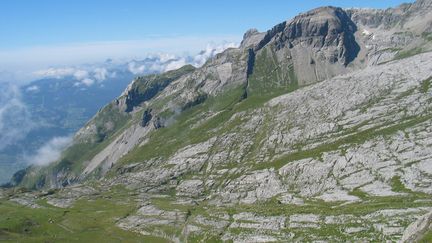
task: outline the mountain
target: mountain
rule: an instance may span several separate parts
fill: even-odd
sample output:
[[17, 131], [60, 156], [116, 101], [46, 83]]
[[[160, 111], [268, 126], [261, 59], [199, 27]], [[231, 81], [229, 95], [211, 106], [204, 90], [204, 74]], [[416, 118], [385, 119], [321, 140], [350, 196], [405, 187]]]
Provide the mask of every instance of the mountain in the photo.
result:
[[0, 94], [0, 184], [8, 182], [16, 171], [26, 168], [30, 164], [46, 164], [58, 159], [59, 151], [65, 144], [58, 146], [57, 142], [68, 140], [71, 135], [75, 133], [100, 109], [125, 89], [132, 79], [138, 75], [160, 73], [166, 70], [174, 69], [187, 63], [197, 66], [201, 66], [209, 58], [231, 46], [236, 46], [232, 43], [224, 43], [220, 45], [209, 45], [206, 49], [195, 55], [185, 55], [181, 56], [165, 54], [155, 54], [140, 60], [122, 61], [114, 61], [109, 59], [102, 63], [78, 65], [80, 66], [51, 68], [34, 72], [40, 78], [20, 87], [9, 83], [0, 83], [2, 90]]
[[[10, 184], [12, 188], [3, 190], [4, 205], [0, 209], [24, 220], [0, 232], [12, 239], [23, 230], [31, 231], [27, 237], [54, 238], [50, 233], [42, 236], [37, 229], [57, 230], [56, 237], [84, 239], [138, 239], [150, 241], [195, 242], [229, 241], [238, 242], [313, 242], [428, 241], [432, 238], [430, 214], [432, 209], [431, 184], [432, 61], [432, 0], [419, 1], [384, 10], [323, 7], [301, 14], [262, 33], [254, 29], [247, 31], [239, 48], [230, 48], [212, 58], [199, 68], [187, 65], [175, 70], [135, 78], [122, 94], [103, 108], [75, 134], [73, 144], [66, 149], [59, 160], [44, 167], [32, 166], [16, 174]], [[20, 213], [16, 204], [26, 205], [26, 213]], [[83, 215], [95, 221], [82, 223], [80, 219]]]

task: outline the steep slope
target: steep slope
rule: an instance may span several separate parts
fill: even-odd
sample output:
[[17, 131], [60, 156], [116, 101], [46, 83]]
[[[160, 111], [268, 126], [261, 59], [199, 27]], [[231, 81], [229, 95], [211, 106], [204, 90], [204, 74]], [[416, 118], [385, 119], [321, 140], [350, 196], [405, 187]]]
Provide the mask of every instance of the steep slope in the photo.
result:
[[[45, 168], [31, 168], [15, 183], [36, 188], [59, 187], [74, 184], [51, 194], [38, 196], [51, 205], [76, 209], [83, 206], [78, 199], [115, 201], [116, 207], [123, 208], [122, 199], [117, 193], [127, 195], [127, 213], [114, 219], [112, 223], [125, 230], [179, 242], [221, 240], [240, 242], [271, 241], [395, 241], [401, 239], [407, 226], [432, 210], [431, 171], [432, 73], [432, 53], [425, 53], [430, 46], [427, 30], [428, 21], [417, 22], [419, 16], [430, 21], [429, 1], [420, 1], [393, 9], [384, 10], [344, 9], [329, 7], [315, 9], [276, 26], [264, 34], [252, 29], [246, 33], [240, 48], [228, 49], [197, 69], [188, 66], [164, 74], [137, 78], [121, 96], [99, 112], [75, 137], [75, 144], [66, 151], [62, 160]], [[34, 206], [39, 204], [32, 193], [3, 196], [18, 203]], [[410, 31], [410, 46], [400, 39], [400, 30]], [[408, 52], [414, 45], [422, 50]]]

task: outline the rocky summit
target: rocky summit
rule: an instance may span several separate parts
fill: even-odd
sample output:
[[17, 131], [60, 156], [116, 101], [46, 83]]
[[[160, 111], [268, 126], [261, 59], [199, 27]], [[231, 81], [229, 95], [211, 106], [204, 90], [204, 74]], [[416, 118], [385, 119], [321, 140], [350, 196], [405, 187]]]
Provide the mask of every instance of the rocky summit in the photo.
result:
[[136, 78], [121, 95], [103, 108], [75, 135], [73, 144], [64, 151], [61, 160], [44, 167], [33, 166], [15, 174], [13, 180], [0, 191], [0, 238], [13, 241], [27, 239], [31, 241], [72, 239], [83, 240], [111, 239], [115, 241], [186, 242], [431, 242], [432, 235], [432, 0], [419, 1], [384, 10], [326, 7], [312, 10], [280, 24], [263, 33], [254, 29], [247, 31], [239, 48], [230, 48], [206, 62], [202, 67], [185, 66], [173, 71]]

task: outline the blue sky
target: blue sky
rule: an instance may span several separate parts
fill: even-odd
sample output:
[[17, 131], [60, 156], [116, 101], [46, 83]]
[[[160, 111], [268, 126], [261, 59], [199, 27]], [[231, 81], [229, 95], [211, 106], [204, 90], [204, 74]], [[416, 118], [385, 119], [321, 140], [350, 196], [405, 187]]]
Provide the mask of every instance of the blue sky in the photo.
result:
[[384, 8], [397, 5], [405, 1], [399, 0], [355, 0], [335, 0], [325, 1], [321, 0], [283, 1], [220, 0], [216, 1], [169, 0], [161, 1], [129, 0], [61, 0], [5, 0], [0, 3], [0, 45], [2, 49], [36, 45], [49, 45], [63, 43], [72, 43], [102, 41], [135, 40], [149, 37], [185, 35], [194, 36], [205, 35], [209, 36], [220, 35], [240, 35], [249, 28], [255, 27], [262, 31], [301, 12], [318, 6], [331, 5], [346, 7], [369, 7]]
[[138, 57], [149, 51], [174, 52], [196, 51], [205, 48], [206, 43], [211, 42], [219, 43], [225, 40], [229, 42], [239, 42], [244, 32], [248, 29], [254, 27], [261, 31], [265, 31], [278, 23], [291, 18], [299, 13], [319, 6], [330, 5], [344, 7], [363, 7], [384, 8], [398, 5], [408, 1], [396, 0], [328, 0], [306, 0], [300, 1], [278, 0], [272, 1], [234, 0], [202, 1], [182, 0], [149, 1], [143, 0], [5, 0], [0, 2], [0, 71], [26, 65], [59, 65], [77, 62], [94, 61], [99, 58], [120, 57], [123, 52], [125, 57]]

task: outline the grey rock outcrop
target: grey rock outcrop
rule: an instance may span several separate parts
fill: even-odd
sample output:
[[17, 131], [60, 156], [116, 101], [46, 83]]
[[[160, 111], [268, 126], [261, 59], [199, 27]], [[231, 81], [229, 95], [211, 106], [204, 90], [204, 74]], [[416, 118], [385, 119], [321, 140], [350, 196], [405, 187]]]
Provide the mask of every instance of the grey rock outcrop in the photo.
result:
[[401, 242], [418, 242], [423, 238], [426, 233], [431, 231], [432, 229], [432, 214], [431, 212], [422, 216], [417, 220], [409, 225], [405, 230], [402, 237]]

